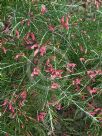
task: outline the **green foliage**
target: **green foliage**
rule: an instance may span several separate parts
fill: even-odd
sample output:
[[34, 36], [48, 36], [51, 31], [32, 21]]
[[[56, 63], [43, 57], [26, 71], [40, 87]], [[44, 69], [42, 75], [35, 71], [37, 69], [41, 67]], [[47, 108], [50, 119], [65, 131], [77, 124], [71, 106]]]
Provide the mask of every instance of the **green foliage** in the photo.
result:
[[[102, 26], [102, 8], [96, 9], [95, 3], [91, 2], [87, 3], [88, 2], [65, 0], [61, 1], [61, 0], [56, 1], [38, 0], [33, 1], [29, 0], [0, 0], [0, 10], [1, 14], [0, 23], [0, 92], [0, 136], [20, 136], [64, 136], [65, 133], [68, 136], [101, 136], [102, 134], [102, 73], [95, 78], [90, 79], [87, 74], [87, 71], [100, 70], [102, 71], [102, 34], [101, 30]], [[36, 40], [40, 47], [45, 44], [47, 50], [43, 57], [39, 55], [34, 56], [34, 50], [29, 50], [24, 39], [28, 32], [32, 32], [35, 34]], [[49, 57], [51, 63], [55, 69], [59, 69], [64, 71], [61, 78], [50, 79], [50, 74], [46, 72], [46, 62]], [[69, 16], [69, 30], [66, 30], [61, 24], [60, 20], [62, 16]], [[38, 61], [37, 67], [39, 67], [41, 71], [38, 76], [31, 77], [31, 74], [35, 66], [34, 61]], [[76, 65], [74, 72], [70, 73], [66, 67], [67, 63], [75, 63]], [[8, 107], [8, 105], [4, 106], [2, 105], [5, 100], [10, 101], [15, 110], [13, 114]], [[42, 123], [37, 120], [38, 114], [45, 111], [46, 115]], [[26, 90], [27, 97], [20, 108], [21, 97], [21, 93]], [[89, 86], [93, 88], [98, 88], [97, 93], [93, 94], [90, 93], [87, 88]], [[55, 90], [51, 89], [51, 84], [54, 82], [58, 83], [61, 86]], [[41, 14], [41, 7], [43, 3], [48, 10], [45, 14]], [[78, 86], [73, 83], [76, 78], [81, 80], [81, 84]], [[54, 31], [49, 30], [49, 25], [56, 26]], [[90, 112], [96, 112], [93, 110], [100, 108], [93, 116]], [[14, 58], [19, 54], [23, 54], [18, 59]], [[18, 31], [20, 36], [17, 39], [16, 31]], [[59, 103], [61, 107], [59, 111], [57, 107]], [[84, 58], [84, 61], [80, 61], [80, 58]], [[7, 52], [4, 51], [6, 48]]]

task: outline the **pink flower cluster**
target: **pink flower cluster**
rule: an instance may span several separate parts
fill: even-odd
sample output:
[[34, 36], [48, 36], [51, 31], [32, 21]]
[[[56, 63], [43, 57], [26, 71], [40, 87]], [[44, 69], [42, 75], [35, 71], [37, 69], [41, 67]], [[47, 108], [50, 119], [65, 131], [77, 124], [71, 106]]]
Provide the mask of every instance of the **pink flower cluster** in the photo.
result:
[[15, 109], [13, 105], [14, 104], [17, 102], [20, 108], [22, 107], [27, 97], [27, 92], [26, 91], [22, 91], [20, 94], [16, 95], [15, 96], [12, 100], [13, 101], [6, 100], [8, 99], [4, 100], [4, 101], [2, 105], [2, 107], [6, 109], [5, 111], [9, 111], [14, 114], [15, 113]]
[[53, 79], [58, 78], [62, 78], [62, 76], [63, 70], [57, 70], [53, 69], [51, 73], [51, 78]]
[[59, 103], [55, 105], [55, 106], [57, 110], [61, 110], [62, 109], [62, 105]]
[[54, 32], [55, 31], [55, 27], [53, 25], [49, 25], [48, 27], [51, 32]]
[[95, 0], [95, 4], [97, 9], [99, 9], [102, 3], [102, 1], [100, 0]]
[[32, 73], [31, 76], [33, 77], [34, 76], [38, 76], [40, 72], [40, 69], [38, 68], [34, 68]]
[[20, 99], [19, 102], [19, 106], [22, 107], [27, 97], [27, 92], [26, 91], [22, 91], [19, 95]]
[[81, 83], [81, 79], [77, 78], [76, 79], [72, 81], [73, 85], [80, 85]]
[[28, 32], [24, 38], [24, 40], [26, 44], [28, 49], [34, 50], [34, 58], [39, 52], [40, 54], [40, 56], [44, 56], [44, 55], [46, 52], [46, 46], [45, 45], [39, 46], [39, 45], [36, 41], [35, 34], [33, 32], [29, 32], [29, 34]]
[[49, 58], [46, 62], [46, 71], [45, 69], [46, 72], [51, 74], [51, 79], [59, 78], [63, 78], [62, 77], [63, 70], [61, 70], [57, 69], [57, 70], [53, 68], [52, 63], [51, 65]]
[[66, 17], [62, 16], [61, 20], [59, 21], [61, 21], [61, 25], [67, 30], [69, 29], [69, 17], [67, 15]]
[[54, 82], [54, 83], [51, 84], [51, 89], [57, 89], [61, 86], [59, 84]]
[[44, 121], [44, 119], [46, 115], [46, 113], [44, 112], [40, 112], [37, 116], [37, 121], [39, 122], [42, 121], [40, 122]]
[[94, 108], [93, 112], [90, 112], [91, 115], [94, 116], [98, 113], [99, 116], [99, 114], [102, 115], [102, 108]]
[[44, 46], [43, 45], [40, 49], [40, 56], [43, 56], [46, 52], [46, 47]]
[[7, 50], [5, 47], [1, 46], [0, 48], [1, 48], [4, 54], [6, 54]]
[[[37, 58], [42, 57], [46, 54], [47, 50], [47, 45], [45, 44], [40, 45], [37, 40], [35, 33], [31, 32], [27, 32], [29, 33], [26, 33], [24, 38], [24, 42], [28, 50], [34, 51], [34, 57], [38, 59], [36, 60], [40, 60]], [[55, 81], [54, 80], [58, 78], [60, 78], [61, 80], [63, 73], [64, 75], [64, 70], [60, 69], [55, 69], [51, 63], [49, 58], [46, 62], [45, 67], [45, 71], [50, 77], [52, 81], [51, 82], [51, 86], [49, 87], [53, 90], [59, 89], [60, 88], [60, 84]], [[20, 108], [22, 107], [27, 98], [27, 93], [26, 91], [22, 91], [19, 95], [17, 95], [15, 102], [18, 101], [18, 104]], [[91, 79], [95, 79], [97, 75], [102, 75], [102, 70], [88, 70], [86, 73], [87, 76]], [[67, 30], [69, 30], [69, 17], [67, 16], [62, 16], [60, 20], [61, 27]], [[12, 102], [10, 102], [7, 100], [6, 99], [2, 105], [5, 109], [6, 106], [8, 110], [12, 113], [16, 112], [15, 111], [15, 109], [13, 105], [14, 104], [13, 100]], [[67, 72], [68, 72], [71, 74], [75, 72], [77, 65], [78, 64], [72, 63], [71, 62], [66, 65]], [[79, 90], [81, 85], [82, 79], [78, 77], [79, 78], [74, 78], [72, 81], [72, 85], [73, 85]], [[34, 66], [33, 71], [32, 69], [31, 77], [38, 76], [40, 75], [41, 70], [38, 66]], [[46, 116], [46, 112], [40, 112], [37, 116], [37, 121], [40, 122], [44, 121], [44, 120]], [[88, 86], [87, 89], [91, 95], [95, 94], [98, 92], [98, 88], [96, 88]], [[48, 11], [45, 5], [42, 5], [41, 8], [41, 15], [43, 15], [48, 12]], [[50, 105], [54, 105], [55, 107], [57, 110], [61, 110], [63, 108], [61, 104], [61, 103], [54, 104], [50, 103]], [[91, 115], [96, 115], [98, 111], [99, 112], [102, 113], [102, 109], [100, 108], [95, 108], [93, 112], [90, 112]], [[49, 31], [53, 32], [54, 34], [56, 26], [54, 26], [50, 24], [48, 27]], [[25, 56], [25, 54], [24, 53], [20, 53], [16, 55], [15, 58], [17, 60], [21, 57]], [[16, 29], [15, 34], [17, 39], [21, 38], [20, 37], [20, 33], [18, 29]], [[97, 1], [99, 0], [95, 0], [96, 7], [99, 8], [100, 4], [101, 3]], [[82, 62], [85, 62], [85, 58], [83, 57], [82, 57], [78, 59]], [[31, 22], [28, 18], [27, 22], [27, 26], [30, 26]], [[83, 46], [80, 46], [80, 52], [84, 52], [84, 50]], [[6, 54], [6, 48], [2, 47], [3, 52]], [[38, 61], [34, 60], [34, 65], [38, 63], [36, 62]], [[22, 20], [22, 26], [24, 22], [24, 20]], [[83, 95], [83, 99], [85, 100], [85, 98]]]
[[95, 79], [97, 75], [102, 75], [102, 70], [91, 70], [87, 71], [87, 74], [90, 79]]
[[81, 79], [79, 78], [77, 78], [73, 80], [72, 83], [77, 89], [78, 91], [80, 89], [81, 81]]
[[12, 103], [7, 100], [5, 100], [2, 105], [5, 109], [6, 106], [8, 110], [12, 113], [14, 113], [14, 108], [12, 104]]
[[74, 69], [75, 69], [77, 65], [74, 63], [68, 63], [67, 66], [67, 68], [70, 73], [74, 73]]
[[24, 38], [24, 40], [26, 43], [27, 44], [33, 44], [34, 43], [36, 39], [34, 33], [32, 32], [28, 32]]
[[96, 94], [98, 90], [97, 88], [93, 88], [89, 86], [88, 85], [87, 89], [90, 93], [91, 94]]
[[41, 14], [44, 15], [47, 11], [47, 9], [45, 5], [43, 4], [41, 7]]

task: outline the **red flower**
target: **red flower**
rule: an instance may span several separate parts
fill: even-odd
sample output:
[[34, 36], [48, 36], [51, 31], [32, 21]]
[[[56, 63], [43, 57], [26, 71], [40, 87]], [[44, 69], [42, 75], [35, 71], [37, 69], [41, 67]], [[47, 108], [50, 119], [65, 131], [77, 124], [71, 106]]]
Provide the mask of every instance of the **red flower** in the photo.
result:
[[52, 73], [54, 70], [53, 66], [51, 65], [53, 64], [49, 64], [49, 66], [45, 71], [49, 73]]
[[61, 24], [67, 31], [69, 28], [69, 17], [67, 15], [66, 17], [66, 21], [64, 16], [62, 16], [61, 20]]
[[43, 45], [40, 49], [40, 55], [43, 56], [46, 52], [46, 47], [44, 46]]
[[51, 89], [57, 89], [61, 86], [60, 85], [56, 83], [52, 83], [51, 85]]
[[33, 32], [31, 32], [30, 35], [33, 41], [35, 41], [35, 36]]
[[52, 79], [57, 78], [55, 77], [60, 78], [62, 77], [62, 74], [63, 70], [58, 70], [52, 69], [51, 76]]
[[4, 100], [3, 104], [2, 105], [2, 106], [6, 106], [8, 104], [8, 100]]
[[33, 32], [28, 32], [30, 33], [27, 33], [25, 37], [24, 38], [24, 39], [26, 43], [27, 44], [31, 44], [36, 40], [35, 36]]
[[27, 92], [26, 91], [22, 91], [20, 94], [20, 98], [21, 98], [19, 102], [19, 106], [22, 107], [25, 100], [26, 100], [27, 96]]
[[90, 112], [91, 115], [95, 116], [96, 113], [97, 115], [97, 113], [101, 115], [102, 111], [102, 108], [95, 108], [93, 112]]
[[40, 71], [40, 69], [38, 68], [34, 68], [32, 74], [31, 73], [32, 78], [34, 75], [37, 76], [39, 75]]
[[76, 65], [75, 63], [68, 63], [67, 65], [68, 67], [73, 69], [74, 67], [75, 69]]
[[14, 112], [14, 106], [13, 108], [12, 103], [9, 102], [9, 106], [8, 104], [9, 108], [9, 109], [13, 114]]
[[87, 88], [91, 95], [92, 94], [96, 94], [98, 90], [97, 88], [91, 88], [89, 85]]
[[18, 30], [16, 30], [16, 33], [15, 31], [17, 39], [19, 39], [20, 35]]
[[82, 45], [79, 46], [81, 52], [84, 52], [84, 49]]
[[55, 27], [51, 25], [48, 26], [48, 27], [51, 32], [54, 32], [55, 31]]
[[6, 55], [7, 49], [5, 47], [1, 47], [1, 48]]
[[102, 70], [92, 70], [94, 71], [90, 70], [86, 72], [88, 73], [86, 74], [90, 77], [88, 78], [95, 80], [96, 76], [98, 75], [102, 75]]
[[5, 136], [9, 136], [8, 132], [7, 134], [6, 132]]
[[95, 112], [102, 111], [102, 109], [100, 108], [97, 108], [94, 110]]
[[72, 81], [73, 85], [80, 85], [81, 83], [81, 79], [78, 78]]
[[27, 96], [27, 92], [26, 91], [22, 91], [24, 92], [21, 92], [20, 97], [23, 99], [21, 100], [25, 100]]
[[83, 62], [85, 61], [85, 58], [80, 58], [80, 61]]
[[14, 106], [13, 108], [12, 103], [7, 100], [5, 100], [2, 105], [3, 107], [7, 106], [8, 109], [13, 113], [14, 113]]
[[95, 70], [96, 75], [102, 75], [102, 70]]
[[53, 68], [52, 63], [51, 65], [49, 58], [46, 62], [46, 65], [47, 67], [45, 71], [51, 74], [51, 78], [53, 79], [57, 78], [61, 78], [62, 76], [63, 70], [57, 70]]
[[90, 112], [90, 113], [93, 117], [96, 113], [97, 112]]
[[61, 104], [59, 103], [55, 105], [55, 106], [57, 110], [61, 110], [62, 108]]
[[50, 64], [50, 59], [47, 59], [46, 63], [46, 67], [47, 65], [49, 68]]
[[81, 79], [77, 78], [71, 82], [73, 83], [71, 84], [75, 85], [76, 89], [79, 90], [80, 89]]
[[46, 113], [44, 112], [40, 112], [37, 116], [37, 120], [38, 122], [43, 121], [44, 121], [44, 119], [46, 115]]
[[67, 66], [69, 72], [73, 73], [74, 71], [74, 69], [77, 65], [74, 63], [68, 63]]
[[30, 49], [38, 48], [39, 46], [37, 43], [31, 46], [30, 45]]
[[100, 5], [101, 5], [101, 1], [99, 0], [95, 0], [95, 4], [97, 9], [99, 9]]
[[87, 75], [92, 79], [96, 77], [96, 75], [97, 75], [95, 71], [89, 70], [88, 72], [87, 70]]
[[39, 50], [40, 49], [36, 49], [34, 52], [34, 57], [38, 54]]
[[54, 69], [51, 63], [50, 64], [50, 60], [49, 58], [46, 62], [46, 65], [47, 67], [45, 71], [49, 73], [53, 73], [52, 72]]
[[28, 18], [27, 23], [28, 28], [29, 27], [31, 22]]
[[42, 5], [41, 8], [41, 13], [42, 15], [46, 13], [47, 11], [47, 9], [45, 5]]
[[16, 55], [15, 58], [17, 60], [21, 57], [25, 56], [25, 54], [24, 53], [20, 53]]

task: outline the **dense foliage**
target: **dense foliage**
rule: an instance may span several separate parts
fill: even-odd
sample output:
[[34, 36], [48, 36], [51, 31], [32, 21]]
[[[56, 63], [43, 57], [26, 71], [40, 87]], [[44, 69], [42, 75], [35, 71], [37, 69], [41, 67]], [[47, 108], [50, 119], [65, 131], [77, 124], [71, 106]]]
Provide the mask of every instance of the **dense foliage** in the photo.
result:
[[102, 136], [102, 28], [102, 15], [101, 0], [95, 0], [86, 1], [78, 0], [40, 0], [1, 0], [0, 3], [0, 71], [0, 136]]

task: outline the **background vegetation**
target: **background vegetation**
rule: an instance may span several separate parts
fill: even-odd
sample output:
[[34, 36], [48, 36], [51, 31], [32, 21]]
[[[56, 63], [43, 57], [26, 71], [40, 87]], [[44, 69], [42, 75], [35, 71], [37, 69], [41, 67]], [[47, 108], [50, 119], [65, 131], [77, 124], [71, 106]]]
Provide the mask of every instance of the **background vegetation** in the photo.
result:
[[[82, 0], [43, 0], [1, 0], [0, 3], [0, 136], [76, 136], [102, 136], [102, 44], [102, 12], [101, 1], [97, 0], [84, 1]], [[68, 28], [60, 21], [64, 15], [64, 21], [68, 20]], [[37, 68], [36, 74], [32, 77], [33, 68]], [[48, 72], [52, 65], [55, 73]], [[62, 70], [62, 73], [58, 72], [56, 77], [56, 70]], [[33, 47], [36, 43], [39, 47]], [[45, 9], [42, 11], [43, 5]], [[56, 78], [50, 78], [54, 76]], [[54, 85], [53, 83], [58, 83]]]

